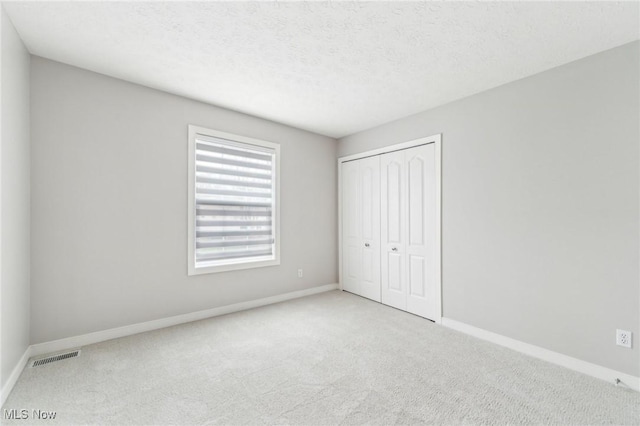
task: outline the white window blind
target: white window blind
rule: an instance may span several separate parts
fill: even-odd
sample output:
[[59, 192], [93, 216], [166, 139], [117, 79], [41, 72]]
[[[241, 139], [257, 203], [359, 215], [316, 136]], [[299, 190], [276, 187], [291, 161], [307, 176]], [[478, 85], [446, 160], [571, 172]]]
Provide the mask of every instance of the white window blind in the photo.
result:
[[200, 134], [196, 134], [193, 142], [196, 148], [192, 152], [195, 157], [194, 197], [194, 236], [193, 259], [195, 269], [228, 265], [240, 265], [251, 262], [269, 261], [276, 259], [276, 204], [277, 175], [276, 171], [277, 151], [274, 147], [252, 144]]

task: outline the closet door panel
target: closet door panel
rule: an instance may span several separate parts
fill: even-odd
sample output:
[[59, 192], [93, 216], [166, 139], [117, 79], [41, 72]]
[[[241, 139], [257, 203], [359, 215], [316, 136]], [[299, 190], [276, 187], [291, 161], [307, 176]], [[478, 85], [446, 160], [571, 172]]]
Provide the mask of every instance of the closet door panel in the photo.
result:
[[343, 290], [359, 294], [359, 281], [361, 273], [361, 237], [360, 232], [361, 228], [359, 220], [360, 181], [359, 166], [358, 162], [348, 162], [342, 164], [342, 174], [343, 178], [342, 187], [342, 200], [343, 246]]
[[401, 244], [402, 242], [402, 222], [401, 217], [404, 210], [401, 205], [401, 195], [403, 183], [403, 171], [401, 155], [395, 155], [393, 159], [386, 165], [386, 198], [385, 196], [387, 219], [386, 223], [387, 227], [387, 242]]
[[406, 222], [404, 218], [406, 214], [406, 183], [404, 159], [404, 151], [381, 155], [381, 246], [382, 256], [381, 273], [382, 293], [381, 298], [383, 303], [406, 311], [406, 295], [407, 289], [406, 276], [406, 268], [404, 264], [404, 250], [406, 229]]
[[348, 252], [347, 255], [346, 269], [347, 273], [347, 278], [350, 282], [347, 289], [347, 284], [345, 281], [345, 290], [351, 291], [355, 291], [357, 287], [358, 278], [360, 274], [359, 248], [355, 246], [347, 247]]
[[408, 152], [409, 161], [407, 162], [408, 176], [408, 244], [415, 247], [420, 246], [424, 244], [424, 184], [424, 174], [425, 170], [424, 159], [419, 155], [410, 155], [415, 153]]
[[361, 243], [360, 247], [362, 263], [361, 270], [360, 290], [358, 294], [376, 301], [381, 302], [380, 277], [380, 158], [376, 156], [357, 161], [360, 167], [361, 189], [360, 207], [361, 215]]
[[408, 226], [407, 233], [406, 258], [409, 283], [409, 290], [407, 296], [407, 311], [428, 318], [434, 318], [435, 272], [434, 258], [435, 202], [435, 155], [434, 144], [409, 149], [405, 152], [407, 169], [407, 191], [409, 195], [407, 217]]
[[388, 275], [387, 273], [388, 281], [388, 291], [398, 293], [397, 295], [391, 295], [392, 300], [394, 296], [400, 297], [404, 292], [402, 282], [401, 280], [404, 275], [402, 269], [403, 260], [401, 254], [389, 253], [387, 255]]
[[[373, 170], [371, 164], [360, 164], [361, 168], [362, 192], [362, 198], [361, 202], [362, 210], [362, 238], [370, 240], [374, 238], [374, 216], [378, 214], [373, 212], [373, 208], [374, 200], [373, 187], [377, 186], [375, 181], [380, 179], [373, 176], [379, 174], [378, 170]], [[364, 163], [368, 160], [359, 160]]]
[[426, 297], [424, 284], [425, 280], [425, 260], [423, 256], [408, 255], [409, 265], [409, 296], [412, 297], [422, 298]]

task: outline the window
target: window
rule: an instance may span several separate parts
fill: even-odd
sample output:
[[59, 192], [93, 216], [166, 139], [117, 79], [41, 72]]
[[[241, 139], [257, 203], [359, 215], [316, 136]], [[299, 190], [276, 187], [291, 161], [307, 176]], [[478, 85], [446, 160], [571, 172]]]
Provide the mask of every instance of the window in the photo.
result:
[[189, 125], [189, 275], [275, 265], [279, 264], [279, 148], [278, 144], [197, 127]]

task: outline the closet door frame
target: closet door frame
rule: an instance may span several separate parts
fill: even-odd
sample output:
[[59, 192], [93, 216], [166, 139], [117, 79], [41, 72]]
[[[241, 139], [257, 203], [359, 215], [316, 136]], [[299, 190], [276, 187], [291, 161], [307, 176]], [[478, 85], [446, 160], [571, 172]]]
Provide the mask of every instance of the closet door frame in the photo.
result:
[[435, 263], [436, 269], [435, 273], [436, 279], [436, 305], [434, 322], [442, 324], [442, 259], [441, 214], [442, 210], [441, 205], [441, 185], [442, 179], [441, 152], [442, 134], [437, 134], [431, 136], [417, 139], [384, 147], [338, 158], [337, 162], [338, 174], [338, 180], [339, 240], [338, 244], [339, 252], [339, 289], [343, 290], [343, 252], [342, 248], [343, 244], [342, 201], [342, 163], [355, 160], [429, 144], [434, 144], [435, 154], [436, 204], [436, 223], [435, 230], [436, 244]]

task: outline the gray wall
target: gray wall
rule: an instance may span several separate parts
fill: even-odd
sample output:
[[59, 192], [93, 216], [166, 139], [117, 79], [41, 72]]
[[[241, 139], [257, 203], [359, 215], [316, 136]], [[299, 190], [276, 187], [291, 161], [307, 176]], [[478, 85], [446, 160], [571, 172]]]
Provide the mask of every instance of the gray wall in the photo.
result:
[[[33, 56], [31, 65], [32, 175], [32, 291], [31, 344], [260, 298], [337, 282], [337, 218], [335, 161], [338, 143], [333, 139], [179, 97]], [[187, 127], [191, 124], [281, 143], [281, 266], [187, 277]], [[304, 268], [304, 279], [297, 278], [297, 268]]]
[[1, 205], [0, 238], [1, 351], [1, 383], [4, 388], [6, 380], [28, 347], [29, 343], [30, 244], [29, 230], [30, 198], [29, 167], [30, 163], [29, 124], [29, 69], [30, 57], [1, 5], [1, 97], [0, 182]]
[[[347, 155], [442, 132], [443, 136], [443, 316], [471, 325], [636, 376], [640, 374], [639, 243], [639, 42], [634, 42], [459, 101], [362, 132], [339, 140], [339, 156]], [[635, 338], [633, 351], [615, 346], [615, 328], [632, 330]]]

